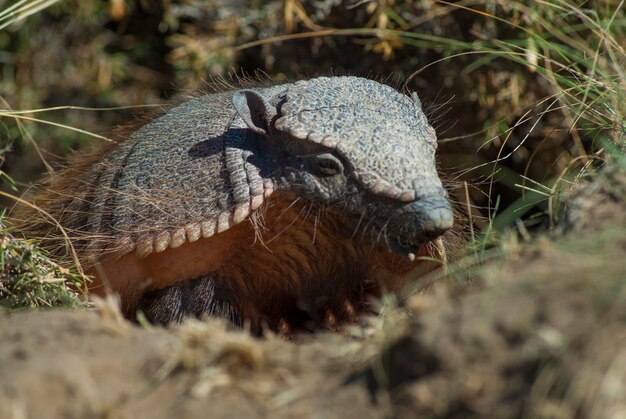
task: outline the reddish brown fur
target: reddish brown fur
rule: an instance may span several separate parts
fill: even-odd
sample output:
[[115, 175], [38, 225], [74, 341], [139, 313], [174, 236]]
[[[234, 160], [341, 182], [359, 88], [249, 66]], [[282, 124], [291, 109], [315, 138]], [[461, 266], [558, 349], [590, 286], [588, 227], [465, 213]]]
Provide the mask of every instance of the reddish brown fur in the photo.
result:
[[[180, 281], [215, 272], [221, 287], [230, 288], [237, 297], [238, 310], [243, 318], [256, 327], [266, 322], [286, 331], [293, 326], [297, 312], [312, 311], [325, 322], [328, 327], [335, 328], [343, 321], [353, 321], [368, 296], [380, 294], [381, 290], [396, 291], [402, 287], [407, 274], [415, 269], [425, 272], [436, 268], [439, 264], [418, 259], [414, 262], [379, 249], [369, 243], [359, 243], [358, 236], [354, 240], [340, 235], [338, 228], [344, 221], [340, 214], [330, 211], [319, 215], [304, 202], [294, 204], [294, 197], [276, 192], [259, 212], [249, 220], [209, 239], [204, 239], [140, 259], [131, 253], [117, 260], [110, 260], [96, 266], [90, 272], [97, 278], [91, 292], [102, 295], [108, 289], [120, 294], [127, 312], [132, 314], [139, 299], [143, 293], [173, 285]], [[430, 246], [425, 245], [418, 256], [439, 257]]]

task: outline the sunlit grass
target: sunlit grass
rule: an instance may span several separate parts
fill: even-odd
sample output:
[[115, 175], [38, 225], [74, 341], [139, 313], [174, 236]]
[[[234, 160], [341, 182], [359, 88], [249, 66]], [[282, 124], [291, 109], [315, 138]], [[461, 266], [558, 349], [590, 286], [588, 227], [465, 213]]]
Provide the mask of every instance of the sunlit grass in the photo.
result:
[[21, 0], [16, 2], [12, 5], [0, 11], [0, 30], [2, 30], [9, 26], [41, 11], [57, 3], [62, 0]]
[[4, 215], [0, 213], [0, 307], [11, 310], [59, 307], [77, 307], [85, 305], [81, 295], [85, 292], [88, 279], [73, 268], [67, 268], [52, 258], [32, 240], [27, 240], [14, 236], [7, 227]]

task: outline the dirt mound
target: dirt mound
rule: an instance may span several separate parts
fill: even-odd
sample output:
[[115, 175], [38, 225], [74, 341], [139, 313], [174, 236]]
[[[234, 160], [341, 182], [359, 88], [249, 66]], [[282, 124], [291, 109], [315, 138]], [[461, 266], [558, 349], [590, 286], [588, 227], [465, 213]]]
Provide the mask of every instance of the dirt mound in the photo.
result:
[[585, 238], [556, 243], [544, 242], [511, 256], [511, 261], [498, 268], [491, 267], [484, 273], [488, 283], [484, 290], [455, 297], [418, 297], [413, 306], [426, 307], [411, 323], [410, 333], [389, 348], [384, 356], [394, 409], [398, 417], [414, 417], [418, 413], [428, 417], [458, 417], [507, 418], [526, 417], [589, 418], [616, 417], [617, 412], [626, 413], [626, 289], [626, 266], [623, 262], [626, 251], [625, 229], [618, 228]]
[[0, 339], [4, 342], [0, 349], [0, 418], [115, 418], [138, 417], [154, 418], [247, 417], [272, 417], [277, 412], [298, 417], [314, 412], [336, 417], [357, 414], [363, 417], [379, 417], [380, 409], [370, 405], [367, 389], [359, 384], [344, 385], [345, 373], [350, 371], [349, 353], [361, 349], [348, 339], [330, 335], [302, 346], [276, 338], [258, 340], [242, 332], [229, 332], [219, 324], [194, 322], [172, 330], [156, 328], [143, 329], [123, 321], [113, 322], [95, 313], [78, 311], [35, 312], [3, 315], [0, 321]]

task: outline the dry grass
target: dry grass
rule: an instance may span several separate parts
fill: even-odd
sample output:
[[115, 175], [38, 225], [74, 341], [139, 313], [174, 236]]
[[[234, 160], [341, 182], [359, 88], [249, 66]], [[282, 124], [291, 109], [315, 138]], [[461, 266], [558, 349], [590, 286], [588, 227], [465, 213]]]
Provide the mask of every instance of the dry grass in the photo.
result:
[[48, 255], [33, 241], [14, 237], [5, 225], [2, 217], [0, 217], [0, 307], [11, 310], [58, 307], [84, 307], [82, 298], [86, 290], [87, 278], [76, 270], [63, 267], [59, 261], [53, 259]]

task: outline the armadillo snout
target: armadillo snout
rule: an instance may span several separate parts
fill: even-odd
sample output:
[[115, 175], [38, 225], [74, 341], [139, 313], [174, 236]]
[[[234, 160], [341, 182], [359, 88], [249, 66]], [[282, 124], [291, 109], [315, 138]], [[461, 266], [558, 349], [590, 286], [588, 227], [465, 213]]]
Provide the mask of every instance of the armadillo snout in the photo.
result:
[[387, 227], [389, 246], [394, 253], [403, 254], [414, 252], [423, 244], [441, 235], [453, 227], [454, 218], [450, 203], [446, 198], [438, 196], [431, 196], [411, 202], [396, 210], [389, 220]]

